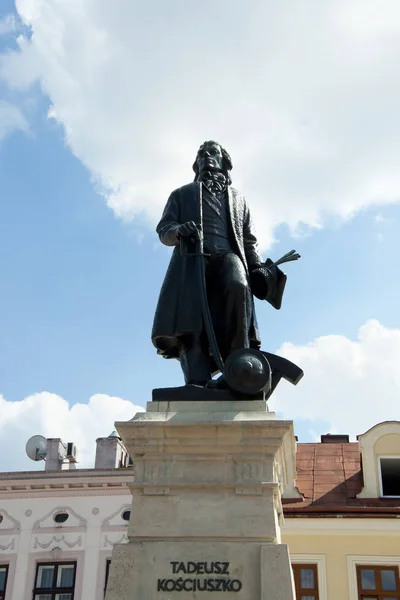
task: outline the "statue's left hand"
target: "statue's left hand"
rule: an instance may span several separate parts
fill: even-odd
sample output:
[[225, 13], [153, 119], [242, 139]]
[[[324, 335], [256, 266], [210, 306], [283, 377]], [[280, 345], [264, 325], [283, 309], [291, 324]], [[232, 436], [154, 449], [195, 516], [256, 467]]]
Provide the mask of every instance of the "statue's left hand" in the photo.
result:
[[264, 300], [271, 296], [274, 292], [276, 284], [277, 274], [276, 267], [269, 268], [265, 263], [250, 272], [250, 276], [251, 288], [254, 295], [261, 300]]

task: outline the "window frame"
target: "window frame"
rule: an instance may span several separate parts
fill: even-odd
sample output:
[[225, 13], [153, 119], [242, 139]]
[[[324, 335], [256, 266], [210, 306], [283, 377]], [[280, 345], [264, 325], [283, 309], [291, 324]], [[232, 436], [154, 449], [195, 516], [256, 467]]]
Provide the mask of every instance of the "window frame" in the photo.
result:
[[6, 575], [5, 574], [5, 579], [4, 590], [0, 590], [0, 600], [5, 600], [7, 591], [7, 587], [9, 572], [9, 564], [7, 563], [4, 563], [0, 564], [0, 569], [5, 569]]
[[[291, 566], [292, 566], [293, 575], [296, 598], [301, 600], [301, 596], [309, 595], [314, 596], [315, 600], [321, 600], [320, 595], [318, 564], [314, 562], [292, 562]], [[300, 584], [299, 578], [301, 569], [313, 570], [314, 574], [314, 588], [305, 589], [300, 588], [298, 584]], [[298, 573], [294, 572], [298, 569]]]
[[[379, 600], [384, 600], [384, 597], [388, 597], [391, 596], [397, 600], [400, 600], [400, 576], [399, 567], [396, 563], [391, 565], [385, 564], [364, 564], [356, 564], [357, 592], [357, 599], [360, 600], [367, 599], [370, 597]], [[363, 590], [361, 586], [361, 570], [373, 570], [378, 573], [387, 570], [395, 571], [397, 574], [396, 587], [397, 585], [397, 590], [382, 590], [380, 584], [380, 578], [376, 576], [377, 588], [375, 589]]]
[[[32, 594], [33, 600], [35, 600], [36, 595], [44, 595], [46, 594], [51, 596], [51, 600], [54, 600], [57, 594], [72, 594], [72, 600], [74, 600], [75, 594], [76, 580], [77, 570], [77, 561], [65, 560], [51, 561], [42, 561], [36, 563], [34, 586]], [[73, 584], [72, 588], [57, 588], [56, 583], [59, 566], [68, 566], [73, 564], [74, 568]], [[37, 588], [37, 583], [38, 571], [41, 566], [55, 566], [53, 577], [52, 588]]]
[[[398, 555], [385, 556], [379, 555], [357, 555], [347, 555], [347, 563], [348, 581], [350, 593], [349, 600], [358, 600], [359, 596], [357, 586], [357, 565], [366, 566], [398, 566], [400, 569], [400, 556]], [[396, 534], [397, 536], [397, 529]]]
[[326, 558], [325, 554], [300, 554], [291, 553], [290, 556], [291, 566], [299, 564], [313, 564], [317, 565], [318, 583], [318, 591], [320, 600], [328, 600], [327, 583]]
[[381, 459], [389, 459], [398, 460], [400, 463], [400, 456], [395, 455], [397, 456], [392, 455], [390, 456], [384, 455], [380, 455], [377, 457], [378, 461], [379, 483], [379, 493], [381, 498], [400, 498], [400, 494], [396, 495], [384, 495], [383, 490], [382, 469], [381, 463]]

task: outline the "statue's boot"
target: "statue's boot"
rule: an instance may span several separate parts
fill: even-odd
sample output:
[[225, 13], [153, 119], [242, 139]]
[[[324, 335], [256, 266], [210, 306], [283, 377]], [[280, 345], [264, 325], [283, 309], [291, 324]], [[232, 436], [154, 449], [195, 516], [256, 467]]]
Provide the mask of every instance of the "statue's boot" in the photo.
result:
[[206, 385], [207, 388], [212, 389], [227, 389], [228, 387], [227, 385], [223, 374], [221, 374], [218, 378], [214, 380], [210, 380]]
[[181, 347], [179, 355], [180, 364], [183, 372], [186, 385], [206, 386], [211, 379], [210, 362], [208, 352], [204, 349], [200, 339], [196, 338], [191, 340], [190, 345], [186, 345]]

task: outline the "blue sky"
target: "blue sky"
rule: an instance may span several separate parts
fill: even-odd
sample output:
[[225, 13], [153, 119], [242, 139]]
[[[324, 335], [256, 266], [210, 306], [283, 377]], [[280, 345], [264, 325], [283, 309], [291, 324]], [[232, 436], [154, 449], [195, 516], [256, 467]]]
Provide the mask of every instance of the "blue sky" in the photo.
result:
[[[304, 61], [315, 50], [315, 65], [304, 67], [304, 95], [293, 63], [285, 58], [285, 46], [293, 61], [291, 28], [298, 26], [266, 2], [277, 30], [287, 31], [287, 37], [274, 42], [272, 33], [266, 47], [251, 47], [263, 3], [253, 2], [246, 23], [249, 46], [240, 52], [242, 74], [239, 83], [229, 69], [210, 87], [222, 95], [232, 79], [233, 90], [247, 89], [240, 101], [224, 97], [224, 110], [200, 99], [192, 88], [191, 60], [202, 57], [188, 39], [190, 62], [173, 53], [150, 55], [146, 45], [140, 58], [119, 13], [103, 0], [78, 2], [77, 14], [56, 0], [6, 2], [0, 6], [0, 100], [8, 104], [0, 114], [0, 258], [1, 270], [0, 321], [0, 395], [3, 415], [0, 419], [0, 447], [12, 439], [19, 449], [14, 464], [3, 459], [1, 469], [31, 468], [22, 456], [25, 440], [32, 434], [77, 438], [83, 450], [83, 462], [90, 463], [95, 437], [108, 434], [120, 414], [127, 418], [151, 398], [151, 388], [182, 384], [179, 363], [158, 358], [149, 340], [154, 308], [171, 252], [159, 243], [154, 228], [170, 190], [191, 180], [191, 166], [198, 145], [212, 136], [226, 145], [234, 160], [233, 181], [247, 197], [254, 213], [264, 255], [275, 259], [293, 247], [302, 254], [301, 261], [287, 265], [288, 283], [281, 312], [257, 301], [257, 311], [264, 350], [286, 354], [306, 370], [305, 378], [296, 389], [283, 383], [272, 406], [286, 418], [294, 418], [299, 441], [309, 441], [328, 431], [360, 433], [380, 420], [400, 419], [397, 361], [400, 356], [398, 250], [400, 182], [397, 178], [399, 116], [387, 97], [400, 97], [399, 85], [391, 78], [390, 63], [400, 56], [398, 41], [392, 43], [392, 20], [374, 23], [374, 1], [369, 1], [365, 26], [350, 30], [360, 3], [337, 4], [345, 23], [344, 45], [353, 41], [353, 62], [344, 76], [340, 54], [330, 57], [322, 71], [332, 69], [327, 79], [313, 78], [318, 69], [318, 40], [299, 32], [297, 40]], [[132, 33], [159, 36], [166, 23], [171, 30], [163, 41], [174, 47], [174, 24], [151, 3], [139, 16]], [[177, 95], [165, 88], [165, 103], [153, 100], [162, 87], [165, 70]], [[329, 20], [331, 2], [323, 9], [310, 1], [323, 28]], [[269, 90], [253, 65], [258, 59], [275, 85]], [[190, 11], [174, 1], [182, 22], [190, 22]], [[369, 66], [370, 77], [384, 86], [381, 97], [363, 72]], [[90, 426], [71, 410], [85, 404]], [[230, 15], [232, 28], [240, 26], [239, 2]], [[207, 90], [207, 68], [197, 73], [201, 91]], [[338, 76], [336, 92], [330, 107], [330, 76]], [[260, 54], [275, 47], [280, 51], [265, 64]], [[361, 52], [374, 37], [377, 53]], [[112, 74], [113, 56], [118, 53], [120, 70]], [[372, 90], [369, 103], [359, 104], [370, 85]], [[261, 123], [250, 120], [258, 109]], [[376, 66], [380, 55], [385, 57], [381, 69]], [[155, 68], [154, 81], [148, 75], [149, 68]], [[25, 35], [25, 42], [16, 42], [17, 35]], [[129, 88], [129, 79], [136, 78], [136, 86]], [[357, 83], [348, 87], [354, 75]], [[246, 58], [254, 71], [249, 73]]]

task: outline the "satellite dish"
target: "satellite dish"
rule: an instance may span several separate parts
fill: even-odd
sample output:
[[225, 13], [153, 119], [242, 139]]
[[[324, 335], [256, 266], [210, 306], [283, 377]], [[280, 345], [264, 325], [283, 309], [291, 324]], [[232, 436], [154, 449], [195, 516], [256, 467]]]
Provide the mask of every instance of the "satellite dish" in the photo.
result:
[[26, 449], [26, 453], [31, 460], [36, 461], [44, 460], [46, 456], [47, 450], [47, 445], [48, 443], [46, 438], [40, 435], [34, 435], [27, 441], [25, 451]]

